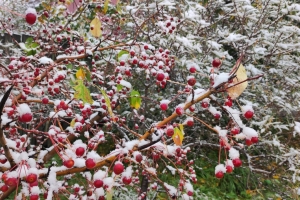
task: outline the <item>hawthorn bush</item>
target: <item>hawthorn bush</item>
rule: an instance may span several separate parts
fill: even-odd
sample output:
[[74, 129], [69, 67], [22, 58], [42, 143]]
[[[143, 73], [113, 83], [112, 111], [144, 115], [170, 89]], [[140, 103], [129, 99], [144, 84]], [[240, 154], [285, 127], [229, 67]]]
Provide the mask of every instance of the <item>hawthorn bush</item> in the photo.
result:
[[[286, 173], [286, 179], [293, 177], [292, 182], [298, 180], [298, 152], [295, 143], [291, 150], [289, 140], [300, 131], [300, 126], [297, 120], [299, 105], [294, 99], [298, 97], [299, 78], [299, 21], [300, 5], [289, 1], [259, 0], [251, 2], [246, 0], [234, 1], [204, 1], [142, 0], [120, 1], [116, 0], [94, 1], [85, 0], [31, 1], [24, 6], [19, 0], [0, 2], [0, 32], [7, 35], [24, 34], [29, 36], [25, 42], [12, 38], [12, 44], [1, 44], [0, 79], [2, 96], [0, 106], [1, 118], [0, 142], [1, 146], [1, 200], [11, 195], [18, 199], [63, 199], [103, 199], [124, 198], [122, 191], [135, 191], [137, 199], [145, 199], [150, 195], [149, 190], [158, 191], [164, 190], [170, 199], [199, 199], [192, 186], [197, 182], [193, 159], [206, 156], [194, 150], [200, 147], [218, 148], [218, 155], [213, 158], [216, 181], [234, 173], [245, 162], [251, 171], [271, 176], [278, 170]], [[176, 181], [162, 179], [163, 173], [169, 173]], [[293, 192], [283, 192], [280, 196], [290, 198]], [[273, 168], [268, 168], [270, 163], [277, 162]], [[240, 159], [240, 152], [247, 159]]]

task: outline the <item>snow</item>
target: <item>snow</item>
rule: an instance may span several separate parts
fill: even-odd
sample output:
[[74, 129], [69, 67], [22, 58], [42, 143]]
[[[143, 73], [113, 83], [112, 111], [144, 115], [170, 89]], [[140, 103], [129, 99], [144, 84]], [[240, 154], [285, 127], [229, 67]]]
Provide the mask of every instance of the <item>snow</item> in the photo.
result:
[[227, 134], [228, 131], [226, 130], [222, 130], [221, 127], [217, 126], [213, 128], [216, 129], [218, 132], [220, 137], [226, 138]]
[[30, 13], [36, 15], [37, 15], [37, 13], [35, 9], [33, 8], [27, 8], [26, 12], [25, 13], [25, 14], [29, 14]]
[[124, 86], [130, 89], [132, 88], [132, 87], [131, 83], [128, 82], [124, 80], [121, 80], [120, 83], [120, 85]]
[[122, 177], [130, 178], [131, 177], [133, 172], [132, 167], [133, 166], [128, 166], [124, 172], [122, 173]]
[[232, 147], [231, 147], [229, 151], [229, 156], [232, 160], [240, 157], [239, 151], [235, 149]]
[[170, 185], [166, 183], [164, 183], [164, 187], [168, 190], [168, 193], [172, 196], [176, 196], [177, 192], [177, 189], [173, 186]]
[[251, 139], [253, 137], [258, 137], [258, 133], [253, 129], [248, 127], [243, 127], [242, 130], [242, 134], [243, 132], [244, 136], [245, 134], [247, 139]]
[[176, 169], [169, 165], [165, 166], [169, 169], [172, 175], [175, 175], [176, 171]]
[[107, 176], [107, 172], [100, 170], [98, 170], [93, 176], [93, 180], [102, 180]]
[[19, 104], [19, 107], [18, 105], [17, 110], [20, 116], [27, 113], [31, 113], [31, 110], [29, 106], [27, 105], [29, 104], [21, 103], [23, 104]]
[[225, 165], [227, 166], [231, 166], [233, 169], [234, 167], [232, 160], [228, 159], [225, 161]]
[[52, 59], [44, 56], [45, 57], [41, 57], [39, 60], [40, 63], [43, 64], [53, 64], [54, 63]]
[[218, 164], [215, 168], [215, 173], [216, 175], [219, 171], [220, 172], [226, 173], [226, 168], [224, 164]]
[[214, 80], [214, 84], [213, 87], [216, 87], [223, 83], [229, 82], [228, 81], [228, 80], [230, 76], [230, 74], [228, 73], [220, 73], [220, 74], [216, 76]]

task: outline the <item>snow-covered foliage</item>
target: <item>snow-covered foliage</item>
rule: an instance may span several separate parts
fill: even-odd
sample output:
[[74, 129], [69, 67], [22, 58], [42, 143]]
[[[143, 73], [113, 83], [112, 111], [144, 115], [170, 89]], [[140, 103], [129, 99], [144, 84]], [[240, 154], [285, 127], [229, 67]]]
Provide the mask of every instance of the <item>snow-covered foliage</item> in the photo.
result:
[[[215, 145], [226, 158], [215, 158], [215, 174], [218, 179], [243, 164], [254, 171], [266, 174], [272, 173], [263, 164], [258, 167], [257, 162], [275, 162], [286, 165], [294, 182], [299, 180], [299, 151], [296, 144], [289, 146], [287, 138], [298, 138], [300, 134], [299, 82], [300, 40], [299, 17], [300, 5], [291, 1], [260, 0], [255, 2], [246, 0], [184, 1], [167, 0], [97, 1], [88, 0], [37, 1], [3, 0], [0, 4], [0, 37], [24, 34], [30, 37], [25, 41], [0, 41], [0, 69], [1, 99], [7, 98], [1, 116], [1, 126], [6, 128], [0, 132], [1, 151], [0, 162], [4, 174], [3, 183], [11, 187], [18, 185], [22, 187], [20, 196], [30, 196], [44, 193], [50, 199], [66, 190], [73, 190], [69, 198], [100, 199], [142, 184], [137, 198], [143, 199], [150, 194], [141, 182], [150, 181], [153, 190], [164, 189], [170, 198], [192, 199], [195, 194], [192, 184], [197, 182], [193, 162], [190, 158], [190, 146], [198, 145], [201, 137], [209, 132], [209, 137], [202, 145]], [[178, 178], [178, 186], [162, 181], [160, 177], [161, 171], [172, 174]], [[70, 186], [63, 180], [73, 179], [78, 171], [87, 184], [76, 183]], [[50, 160], [57, 154], [62, 161], [60, 165]], [[37, 178], [44, 187], [37, 186]], [[259, 157], [269, 157], [263, 161]]]

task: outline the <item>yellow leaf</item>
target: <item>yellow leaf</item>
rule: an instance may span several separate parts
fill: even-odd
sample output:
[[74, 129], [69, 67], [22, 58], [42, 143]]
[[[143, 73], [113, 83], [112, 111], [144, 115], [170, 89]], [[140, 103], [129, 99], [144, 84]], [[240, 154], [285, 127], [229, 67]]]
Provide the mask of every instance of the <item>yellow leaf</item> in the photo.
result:
[[79, 79], [83, 80], [85, 78], [85, 74], [84, 69], [83, 71], [81, 67], [76, 73], [76, 78]]
[[75, 118], [70, 122], [70, 126], [73, 127], [74, 127], [75, 123]]
[[[244, 80], [248, 79], [247, 78], [246, 70], [244, 66], [240, 63], [236, 72], [236, 76], [233, 80], [233, 85], [238, 84], [235, 86], [227, 89], [228, 95], [233, 99], [235, 99], [241, 95], [246, 88], [248, 84], [248, 82]], [[242, 83], [239, 82], [244, 82]], [[237, 83], [241, 83], [239, 84]]]
[[101, 92], [105, 100], [106, 105], [109, 113], [112, 120], [115, 121], [114, 115], [112, 111], [110, 100], [108, 96], [104, 90], [102, 89], [100, 89]]
[[181, 124], [179, 124], [179, 129], [178, 127], [174, 128], [174, 136], [173, 134], [172, 138], [174, 142], [177, 146], [181, 146], [182, 144], [182, 140], [183, 142], [184, 136], [183, 125]]
[[90, 30], [91, 34], [95, 37], [101, 37], [102, 33], [101, 28], [101, 22], [97, 16], [92, 20], [92, 21], [90, 25]]
[[105, 0], [104, 6], [103, 8], [103, 12], [105, 15], [108, 9], [108, 4], [110, 0]]

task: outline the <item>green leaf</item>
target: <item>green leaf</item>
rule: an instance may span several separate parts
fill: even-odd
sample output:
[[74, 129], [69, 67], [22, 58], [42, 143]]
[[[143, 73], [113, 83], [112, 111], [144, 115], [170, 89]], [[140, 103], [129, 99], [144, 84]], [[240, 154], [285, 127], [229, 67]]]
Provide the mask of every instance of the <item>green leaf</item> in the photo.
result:
[[117, 91], [121, 91], [122, 90], [124, 86], [119, 84], [117, 86]]
[[30, 37], [26, 39], [25, 44], [25, 45], [29, 45], [33, 42], [33, 38], [31, 37]]
[[31, 48], [35, 48], [39, 47], [39, 44], [34, 42], [35, 43], [31, 43], [30, 47], [31, 45]]
[[139, 109], [141, 105], [141, 97], [139, 92], [135, 90], [132, 90], [130, 94], [130, 105], [132, 108]]
[[122, 56], [127, 54], [128, 56], [129, 54], [130, 53], [126, 50], [122, 50], [118, 53], [117, 58], [119, 62], [120, 60], [120, 59]]
[[27, 56], [31, 56], [30, 55], [34, 56], [36, 54], [36, 50], [32, 49], [31, 49], [27, 52]]
[[91, 74], [89, 70], [87, 68], [83, 68], [83, 69], [85, 73], [85, 77], [90, 83], [91, 79]]
[[80, 99], [84, 102], [82, 103], [87, 103], [92, 104], [93, 102], [92, 98], [91, 97], [90, 92], [85, 86], [83, 82], [83, 80], [76, 80], [76, 84], [74, 88], [75, 90], [74, 98], [76, 99]]
[[67, 69], [71, 69], [72, 70], [73, 69], [73, 65], [70, 63], [66, 65]]

